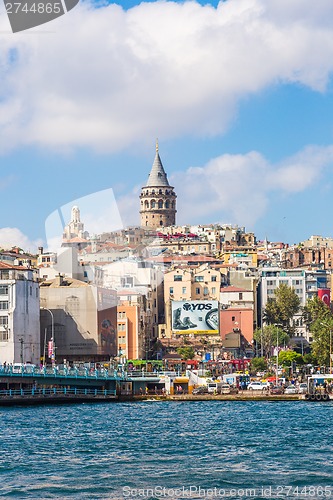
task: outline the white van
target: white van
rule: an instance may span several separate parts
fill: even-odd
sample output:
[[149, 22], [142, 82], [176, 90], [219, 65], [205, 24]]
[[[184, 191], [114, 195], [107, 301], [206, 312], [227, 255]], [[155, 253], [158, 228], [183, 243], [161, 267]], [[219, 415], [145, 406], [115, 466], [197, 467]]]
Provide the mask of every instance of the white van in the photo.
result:
[[218, 382], [207, 383], [208, 393], [212, 394], [216, 393], [216, 394], [221, 392], [221, 389], [223, 385], [225, 385], [224, 383]]

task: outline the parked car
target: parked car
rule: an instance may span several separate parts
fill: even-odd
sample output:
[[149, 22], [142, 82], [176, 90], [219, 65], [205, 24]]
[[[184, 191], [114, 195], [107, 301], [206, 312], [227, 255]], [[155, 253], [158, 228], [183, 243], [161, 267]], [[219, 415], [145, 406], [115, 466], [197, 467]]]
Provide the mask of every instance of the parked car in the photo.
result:
[[270, 394], [277, 394], [277, 395], [285, 393], [284, 392], [284, 388], [281, 386], [274, 386], [270, 388]]
[[223, 394], [230, 394], [231, 392], [231, 386], [228, 384], [222, 384], [220, 388], [219, 389], [218, 393]]
[[307, 383], [300, 383], [298, 391], [301, 394], [306, 394], [308, 392]]
[[298, 392], [297, 387], [296, 389], [295, 385], [289, 385], [289, 387], [288, 385], [284, 391], [285, 394], [297, 394]]
[[192, 392], [192, 394], [197, 395], [202, 394], [206, 394], [208, 393], [208, 389], [207, 386], [201, 386], [194, 388]]
[[247, 389], [251, 391], [254, 390], [259, 390], [263, 391], [268, 390], [268, 385], [258, 381], [252, 381], [254, 382], [250, 382], [250, 383], [247, 388]]

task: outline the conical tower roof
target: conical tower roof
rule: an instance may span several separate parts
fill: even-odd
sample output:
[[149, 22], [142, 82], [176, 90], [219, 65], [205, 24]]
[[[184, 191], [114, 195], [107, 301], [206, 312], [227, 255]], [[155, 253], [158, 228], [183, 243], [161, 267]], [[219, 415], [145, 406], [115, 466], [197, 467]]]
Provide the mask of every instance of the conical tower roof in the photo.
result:
[[146, 187], [151, 187], [170, 186], [167, 177], [167, 175], [163, 167], [159, 154], [158, 141], [156, 141], [156, 153], [152, 168], [147, 181]]

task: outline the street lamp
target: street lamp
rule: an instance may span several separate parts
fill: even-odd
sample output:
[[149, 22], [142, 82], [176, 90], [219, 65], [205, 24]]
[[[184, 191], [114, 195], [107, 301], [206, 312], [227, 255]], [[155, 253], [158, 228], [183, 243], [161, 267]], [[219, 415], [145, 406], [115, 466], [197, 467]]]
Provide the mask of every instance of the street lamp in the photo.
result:
[[[54, 317], [53, 313], [50, 309], [43, 307], [42, 310], [45, 310], [49, 312], [51, 316], [51, 331], [52, 349], [52, 365], [55, 365], [56, 361], [56, 349], [55, 345], [54, 328]], [[44, 346], [44, 362], [45, 360], [45, 344]]]
[[279, 350], [279, 338], [278, 334], [279, 330], [277, 328], [277, 348], [276, 365], [276, 387], [278, 384], [278, 366]]

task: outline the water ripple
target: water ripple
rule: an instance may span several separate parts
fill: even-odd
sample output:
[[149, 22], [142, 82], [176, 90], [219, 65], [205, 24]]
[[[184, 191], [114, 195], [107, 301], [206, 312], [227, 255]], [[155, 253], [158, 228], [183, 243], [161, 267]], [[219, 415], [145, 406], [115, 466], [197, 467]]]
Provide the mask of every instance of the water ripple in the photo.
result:
[[301, 402], [213, 402], [206, 401], [189, 403], [161, 402], [157, 404], [127, 403], [30, 408], [4, 408], [0, 410], [0, 422], [3, 430], [0, 447], [0, 496], [18, 499], [30, 498], [93, 499], [123, 499], [123, 487], [127, 486], [134, 489], [163, 487], [172, 488], [188, 487], [194, 485], [204, 488], [261, 488], [265, 486], [290, 485], [330, 486], [332, 482], [333, 452], [333, 430], [331, 424], [333, 405]]

